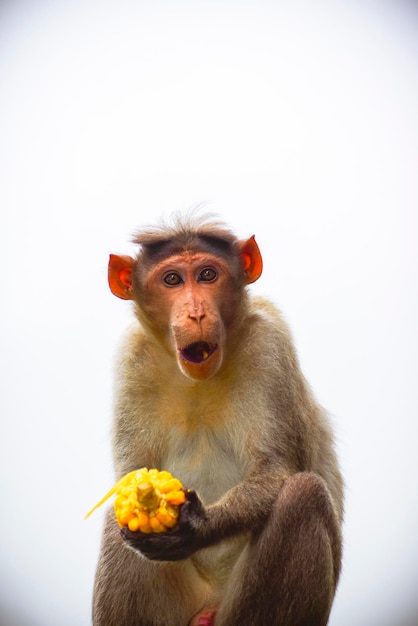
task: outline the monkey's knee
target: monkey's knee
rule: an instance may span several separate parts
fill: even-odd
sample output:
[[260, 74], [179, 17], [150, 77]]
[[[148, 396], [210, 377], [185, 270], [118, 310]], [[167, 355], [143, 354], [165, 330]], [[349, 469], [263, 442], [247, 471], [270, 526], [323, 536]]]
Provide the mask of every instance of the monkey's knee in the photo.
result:
[[314, 515], [318, 514], [322, 517], [327, 517], [336, 518], [335, 510], [329, 490], [322, 479], [314, 473], [302, 472], [292, 476], [285, 482], [279, 495], [278, 504], [282, 511], [287, 511], [289, 514], [293, 509], [297, 514], [300, 509], [304, 511], [305, 515]]
[[277, 504], [277, 512], [279, 516], [281, 528], [286, 532], [288, 537], [293, 536], [295, 539], [302, 534], [309, 543], [313, 538], [326, 537], [329, 548], [331, 552], [333, 564], [335, 584], [338, 580], [341, 566], [342, 542], [340, 525], [335, 507], [330, 492], [322, 479], [314, 473], [303, 472], [294, 475], [287, 480], [280, 493]]

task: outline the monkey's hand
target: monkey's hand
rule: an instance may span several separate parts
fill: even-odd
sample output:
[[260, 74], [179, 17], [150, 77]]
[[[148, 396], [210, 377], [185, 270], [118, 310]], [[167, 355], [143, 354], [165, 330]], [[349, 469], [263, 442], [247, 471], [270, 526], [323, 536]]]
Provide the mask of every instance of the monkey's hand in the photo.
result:
[[204, 546], [203, 534], [201, 531], [206, 521], [206, 511], [195, 491], [187, 489], [186, 494], [187, 501], [181, 506], [178, 524], [175, 528], [163, 533], [154, 533], [146, 534], [139, 531], [132, 532], [126, 527], [120, 531], [123, 538], [131, 547], [137, 550], [149, 559], [160, 561], [175, 561], [185, 559], [192, 555], [195, 551]]

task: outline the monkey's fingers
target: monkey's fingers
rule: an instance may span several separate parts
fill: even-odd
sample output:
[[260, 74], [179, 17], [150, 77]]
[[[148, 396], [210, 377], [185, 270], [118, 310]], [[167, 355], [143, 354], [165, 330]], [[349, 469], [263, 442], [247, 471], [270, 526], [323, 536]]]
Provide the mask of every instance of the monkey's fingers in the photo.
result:
[[196, 551], [195, 539], [193, 533], [186, 534], [180, 530], [176, 529], [164, 533], [156, 534], [158, 533], [145, 534], [137, 531], [133, 532], [126, 527], [121, 529], [120, 533], [126, 543], [149, 559], [160, 561], [173, 561], [182, 560], [187, 558]]
[[189, 533], [196, 530], [206, 518], [206, 510], [196, 491], [190, 489], [186, 490], [185, 489], [186, 501], [181, 507], [179, 513], [178, 526], [184, 532]]

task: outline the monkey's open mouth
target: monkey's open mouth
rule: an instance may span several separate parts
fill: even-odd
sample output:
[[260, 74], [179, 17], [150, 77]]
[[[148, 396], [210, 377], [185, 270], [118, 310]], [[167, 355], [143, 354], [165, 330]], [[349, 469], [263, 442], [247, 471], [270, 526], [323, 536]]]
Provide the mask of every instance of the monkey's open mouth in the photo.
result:
[[189, 344], [186, 348], [180, 349], [180, 353], [183, 359], [189, 362], [198, 364], [205, 361], [214, 353], [217, 348], [217, 344], [210, 344], [203, 341], [199, 341]]

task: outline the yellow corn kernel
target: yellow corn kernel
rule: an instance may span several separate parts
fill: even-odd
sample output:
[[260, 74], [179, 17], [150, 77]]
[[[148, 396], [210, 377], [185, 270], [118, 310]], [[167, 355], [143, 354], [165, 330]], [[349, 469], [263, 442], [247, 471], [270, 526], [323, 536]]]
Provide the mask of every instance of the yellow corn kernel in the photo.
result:
[[132, 520], [137, 519], [135, 518], [135, 514], [134, 512], [127, 509], [123, 509], [118, 511], [118, 524], [119, 522], [120, 527], [129, 526]]
[[163, 493], [168, 494], [170, 492], [179, 491], [182, 489], [182, 485], [180, 481], [176, 478], [172, 478], [163, 482], [159, 487], [159, 488], [162, 494]]
[[158, 517], [154, 515], [150, 517], [150, 525], [151, 527], [153, 532], [158, 533], [166, 532], [167, 528], [159, 521]]
[[133, 532], [139, 531], [145, 533], [154, 532], [158, 533], [165, 532], [177, 524], [179, 513], [179, 506], [185, 502], [186, 498], [181, 482], [167, 471], [160, 472], [156, 469], [142, 468], [129, 473], [120, 479], [113, 487], [86, 516], [88, 517], [111, 496], [116, 494], [114, 508], [117, 521], [120, 527], [127, 527]]
[[170, 472], [163, 470], [158, 473], [157, 479], [159, 483], [163, 484], [166, 482], [167, 482], [173, 478]]
[[128, 523], [127, 525], [130, 531], [134, 532], [139, 530], [140, 528], [140, 524], [138, 518], [132, 518]]
[[139, 527], [144, 527], [148, 525], [150, 521], [150, 517], [146, 512], [142, 511], [138, 511], [135, 519], [137, 519], [139, 524]]
[[185, 499], [185, 495], [183, 491], [173, 491], [171, 492], [166, 494], [165, 499], [166, 501], [172, 505], [180, 505], [184, 503], [186, 498]]
[[177, 523], [177, 518], [178, 516], [176, 511], [170, 507], [170, 509], [164, 508], [160, 506], [158, 510], [155, 515], [157, 517], [161, 524], [168, 528], [173, 528]]

